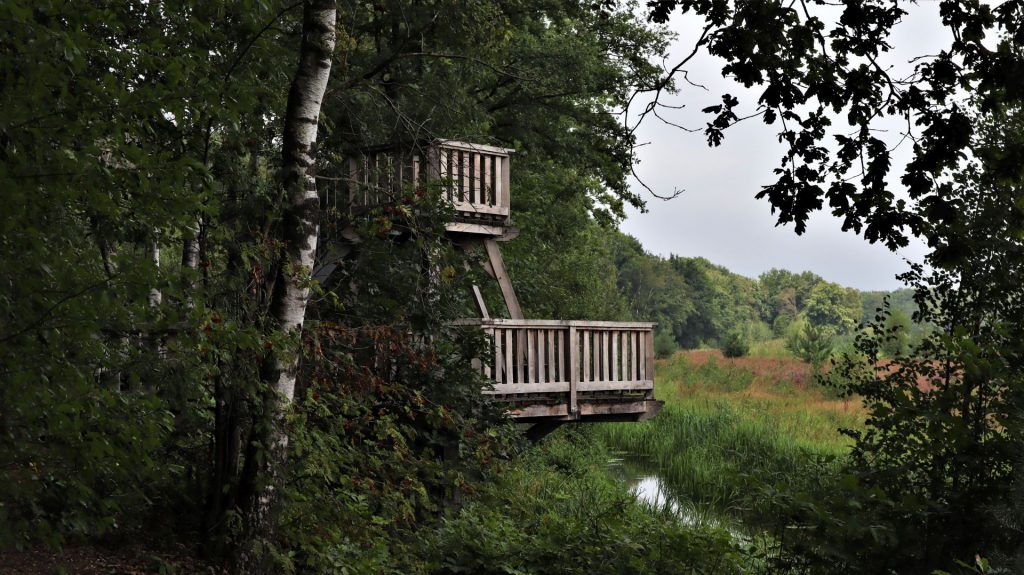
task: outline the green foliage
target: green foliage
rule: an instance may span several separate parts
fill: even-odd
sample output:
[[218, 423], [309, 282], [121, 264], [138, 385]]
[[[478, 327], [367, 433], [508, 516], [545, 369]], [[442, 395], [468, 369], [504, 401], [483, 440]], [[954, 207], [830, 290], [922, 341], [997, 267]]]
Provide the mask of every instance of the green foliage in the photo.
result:
[[[1018, 178], [1008, 178], [985, 160], [991, 152], [1000, 155], [1022, 134], [1016, 114], [993, 113], [977, 122], [985, 135], [976, 144], [979, 160], [956, 173], [948, 195], [960, 205], [953, 228], [936, 232], [941, 238], [928, 258], [929, 270], [918, 264], [901, 277], [913, 288], [919, 322], [943, 327], [926, 332], [893, 362], [881, 360], [893, 344], [901, 344], [905, 321], [894, 321], [892, 310], [882, 310], [856, 340], [857, 356], [849, 355], [836, 365], [833, 376], [843, 380], [845, 392], [862, 396], [868, 415], [866, 429], [848, 432], [855, 442], [847, 472], [849, 488], [843, 498], [810, 497], [819, 515], [835, 518], [822, 533], [806, 532], [795, 545], [799, 555], [821, 564], [840, 565], [846, 572], [863, 573], [945, 570], [962, 574], [987, 569], [976, 557], [997, 557], [1011, 566], [1020, 550], [1019, 532], [1007, 527], [1004, 518], [1013, 505], [1020, 478], [1021, 414], [1021, 269], [1021, 221]], [[870, 521], [876, 532], [870, 539], [863, 529], [864, 521]], [[855, 510], [857, 523], [843, 520]]]
[[790, 324], [787, 329], [786, 340], [786, 348], [797, 357], [811, 364], [818, 370], [831, 357], [834, 345], [833, 338], [826, 327], [820, 326], [804, 320], [800, 320]]
[[803, 315], [811, 324], [823, 328], [832, 335], [842, 335], [850, 332], [857, 327], [861, 314], [862, 308], [858, 292], [850, 288], [843, 288], [835, 284], [822, 282], [816, 285], [811, 291], [806, 299]]
[[732, 358], [746, 356], [749, 352], [750, 346], [744, 335], [737, 330], [733, 330], [727, 334], [721, 346], [722, 352], [725, 357]]
[[[217, 560], [242, 547], [261, 548], [270, 570], [381, 572], [395, 567], [421, 531], [429, 531], [447, 503], [473, 491], [499, 456], [515, 453], [514, 435], [480, 392], [484, 383], [468, 361], [485, 354], [482, 335], [449, 328], [452, 319], [465, 315], [463, 261], [448, 248], [442, 225], [450, 216], [433, 190], [407, 190], [363, 219], [354, 219], [339, 198], [349, 150], [371, 144], [434, 137], [501, 143], [517, 148], [513, 201], [525, 235], [507, 255], [528, 311], [551, 317], [625, 318], [630, 311], [619, 289], [606, 226], [643, 201], [629, 190], [634, 138], [615, 115], [635, 89], [668, 88], [654, 59], [665, 52], [667, 34], [627, 9], [605, 15], [577, 2], [484, 3], [469, 11], [458, 1], [339, 5], [338, 49], [321, 123], [317, 172], [322, 212], [317, 265], [341, 264], [320, 286], [313, 282], [303, 334], [283, 333], [268, 312], [275, 283], [306, 270], [281, 269], [280, 132], [300, 29], [300, 6], [292, 2], [126, 2], [75, 7], [49, 2], [5, 2], [0, 7], [5, 36], [0, 45], [0, 179], [6, 194], [0, 224], [0, 465], [0, 547], [130, 536], [136, 530], [202, 540], [204, 554]], [[286, 425], [292, 458], [271, 477], [251, 477], [265, 451], [266, 406], [274, 404], [260, 372], [269, 352], [301, 359], [295, 403]], [[250, 541], [241, 506], [264, 481], [281, 481], [281, 502], [273, 541]], [[457, 465], [441, 455], [458, 437], [462, 457]], [[338, 240], [357, 231], [357, 246]]]
[[670, 357], [678, 351], [679, 347], [675, 340], [668, 331], [660, 330], [656, 334], [654, 340], [655, 354], [658, 359], [664, 359]]
[[909, 350], [912, 325], [910, 317], [904, 312], [898, 309], [889, 309], [887, 305], [885, 321], [881, 326], [885, 333], [885, 337], [881, 345], [882, 351], [887, 357], [894, 358], [905, 356]]
[[[623, 298], [631, 308], [632, 318], [656, 321], [663, 330], [670, 330], [679, 346], [692, 349], [707, 345], [723, 347], [737, 333], [750, 344], [785, 336], [795, 321], [810, 322], [822, 327], [830, 335], [850, 335], [861, 321], [863, 313], [860, 292], [831, 283], [810, 272], [797, 274], [784, 270], [772, 269], [753, 280], [735, 274], [702, 258], [685, 258], [671, 255], [668, 259], [646, 253], [636, 239], [620, 234], [613, 234], [611, 245], [617, 271], [620, 297], [605, 296], [608, 302]], [[912, 324], [911, 333], [921, 334], [920, 326]]]
[[660, 573], [743, 573], [740, 551], [724, 530], [689, 527], [669, 513], [653, 513], [639, 504], [625, 486], [610, 477], [602, 465], [610, 456], [592, 441], [563, 436], [552, 438], [522, 457], [477, 496], [457, 515], [445, 521], [435, 536], [424, 541], [422, 548], [428, 550], [425, 570], [432, 573], [459, 573], [614, 574], [627, 572]]

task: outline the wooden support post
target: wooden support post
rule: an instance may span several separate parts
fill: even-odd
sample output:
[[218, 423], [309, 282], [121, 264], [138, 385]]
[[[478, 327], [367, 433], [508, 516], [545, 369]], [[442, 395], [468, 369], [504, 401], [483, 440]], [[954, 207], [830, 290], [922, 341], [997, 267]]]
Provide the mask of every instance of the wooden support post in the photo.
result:
[[500, 287], [511, 319], [524, 319], [518, 300], [507, 274], [499, 248], [494, 239], [486, 237], [483, 241], [492, 269]]

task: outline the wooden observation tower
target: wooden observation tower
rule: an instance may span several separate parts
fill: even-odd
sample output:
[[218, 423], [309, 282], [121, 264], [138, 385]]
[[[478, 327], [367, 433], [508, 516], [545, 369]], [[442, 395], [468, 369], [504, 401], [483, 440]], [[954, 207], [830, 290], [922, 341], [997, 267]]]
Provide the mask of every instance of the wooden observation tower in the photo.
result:
[[541, 436], [563, 422], [612, 421], [639, 421], [655, 416], [663, 402], [654, 399], [653, 322], [569, 321], [525, 318], [503, 263], [499, 243], [514, 239], [519, 231], [511, 225], [510, 196], [510, 149], [448, 140], [436, 140], [415, 145], [378, 147], [364, 150], [349, 157], [349, 208], [356, 211], [384, 203], [397, 196], [408, 185], [439, 181], [456, 214], [446, 227], [450, 240], [467, 250], [481, 246], [486, 255], [484, 269], [498, 283], [509, 318], [491, 318], [478, 286], [472, 287], [479, 318], [459, 320], [458, 324], [478, 326], [492, 338], [493, 360], [473, 362], [493, 383], [493, 389], [483, 392], [507, 405], [510, 416], [518, 422], [533, 424], [532, 435]]

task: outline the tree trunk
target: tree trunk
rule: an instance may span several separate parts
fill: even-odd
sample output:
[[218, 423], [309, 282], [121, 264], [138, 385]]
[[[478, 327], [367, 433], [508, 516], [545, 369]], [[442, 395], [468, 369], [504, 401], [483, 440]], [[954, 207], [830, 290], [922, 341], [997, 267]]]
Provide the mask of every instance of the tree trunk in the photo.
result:
[[[335, 44], [336, 0], [307, 0], [303, 6], [302, 36], [298, 69], [291, 85], [284, 124], [283, 145], [283, 188], [286, 200], [282, 226], [283, 245], [269, 312], [273, 324], [283, 332], [298, 338], [303, 326], [318, 235], [318, 198], [315, 182], [315, 167], [318, 120], [331, 69], [331, 60]], [[268, 540], [271, 535], [270, 513], [276, 498], [280, 470], [286, 459], [289, 438], [285, 426], [285, 416], [293, 399], [298, 365], [298, 354], [293, 350], [273, 350], [269, 351], [261, 368], [261, 379], [265, 390], [263, 417], [252, 435], [243, 472], [241, 491], [251, 541]], [[245, 573], [267, 569], [252, 553], [244, 551], [237, 567]], [[260, 445], [264, 451], [262, 457], [256, 454]]]

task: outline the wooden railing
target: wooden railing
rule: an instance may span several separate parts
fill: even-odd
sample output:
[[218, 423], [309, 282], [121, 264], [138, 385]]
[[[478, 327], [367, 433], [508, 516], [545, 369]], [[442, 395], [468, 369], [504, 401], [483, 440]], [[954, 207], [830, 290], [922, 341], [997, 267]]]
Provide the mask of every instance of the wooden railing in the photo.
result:
[[458, 215], [465, 217], [482, 217], [499, 222], [508, 218], [510, 212], [509, 179], [509, 156], [512, 150], [485, 145], [446, 140], [440, 140], [414, 146], [377, 148], [353, 155], [349, 160], [350, 196], [351, 206], [356, 208], [383, 204], [398, 198], [406, 186], [415, 186], [438, 180], [443, 182], [446, 199], [451, 202]]
[[493, 390], [485, 393], [504, 395], [568, 393], [571, 412], [576, 410], [578, 392], [654, 390], [654, 375], [653, 324], [642, 322], [618, 322], [492, 319], [488, 320], [461, 320], [461, 325], [479, 325], [493, 340], [493, 360], [485, 363], [477, 361], [477, 365], [483, 374], [494, 381]]

